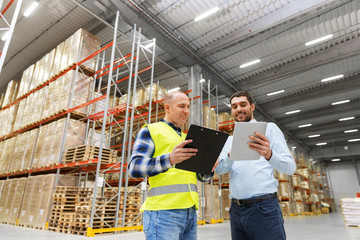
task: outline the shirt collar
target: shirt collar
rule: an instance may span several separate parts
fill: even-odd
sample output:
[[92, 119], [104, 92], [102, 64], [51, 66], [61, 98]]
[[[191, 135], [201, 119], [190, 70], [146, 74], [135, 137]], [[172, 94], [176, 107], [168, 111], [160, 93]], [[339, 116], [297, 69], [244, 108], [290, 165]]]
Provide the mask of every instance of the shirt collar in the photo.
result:
[[182, 129], [181, 131], [181, 127], [177, 127], [172, 123], [162, 118], [161, 120], [160, 118], [160, 121], [165, 123], [167, 124], [174, 129], [177, 133], [181, 135]]

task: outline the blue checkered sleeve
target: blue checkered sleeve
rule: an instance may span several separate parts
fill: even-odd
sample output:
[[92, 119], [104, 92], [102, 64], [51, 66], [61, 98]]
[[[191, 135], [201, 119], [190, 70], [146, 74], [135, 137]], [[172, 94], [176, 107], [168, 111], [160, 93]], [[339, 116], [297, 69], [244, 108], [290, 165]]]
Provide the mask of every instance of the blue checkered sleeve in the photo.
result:
[[166, 171], [172, 167], [170, 160], [170, 153], [159, 156], [155, 158], [152, 157], [155, 151], [155, 145], [152, 139], [148, 128], [145, 125], [139, 132], [136, 137], [134, 144], [130, 161], [128, 165], [129, 174], [133, 178], [150, 177]]

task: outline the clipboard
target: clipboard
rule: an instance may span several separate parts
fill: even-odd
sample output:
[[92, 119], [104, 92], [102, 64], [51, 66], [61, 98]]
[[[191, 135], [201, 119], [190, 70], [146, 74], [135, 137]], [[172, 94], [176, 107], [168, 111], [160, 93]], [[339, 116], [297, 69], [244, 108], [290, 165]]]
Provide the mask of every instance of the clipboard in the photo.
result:
[[254, 135], [255, 131], [265, 135], [267, 124], [266, 122], [236, 122], [233, 135], [233, 139], [230, 154], [230, 160], [260, 160], [260, 155], [257, 151], [250, 149], [247, 143], [251, 141], [249, 138], [250, 135]]
[[204, 174], [210, 174], [213, 167], [228, 137], [227, 133], [222, 132], [207, 128], [192, 124], [189, 129], [186, 139], [187, 140], [192, 138], [193, 142], [189, 144], [185, 145], [185, 147], [198, 149], [197, 154], [189, 159], [175, 165], [175, 168], [199, 173]]

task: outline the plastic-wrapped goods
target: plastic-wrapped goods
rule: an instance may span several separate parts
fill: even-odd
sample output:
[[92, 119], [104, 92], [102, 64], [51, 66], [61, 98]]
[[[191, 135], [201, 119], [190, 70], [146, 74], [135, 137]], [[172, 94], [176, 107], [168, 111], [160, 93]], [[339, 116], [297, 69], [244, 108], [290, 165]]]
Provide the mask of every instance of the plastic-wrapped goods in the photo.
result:
[[73, 36], [71, 36], [65, 40], [64, 43], [64, 47], [63, 52], [62, 54], [59, 69], [60, 67], [60, 71], [63, 70], [64, 70], [71, 66], [69, 66], [69, 58], [71, 50], [72, 44]]
[[283, 216], [290, 216], [290, 203], [287, 201], [283, 201], [281, 202], [280, 203], [281, 209]]
[[3, 102], [1, 106], [2, 107], [4, 107], [10, 104], [15, 101], [18, 93], [19, 87], [19, 81], [12, 80], [8, 83], [4, 98]]
[[293, 175], [291, 176], [292, 178], [293, 183], [292, 183], [294, 187], [301, 187], [301, 179], [299, 175]]
[[8, 171], [9, 165], [13, 154], [16, 138], [12, 137], [14, 138], [7, 139], [4, 143], [2, 151], [0, 157], [0, 174], [9, 172]]
[[151, 89], [150, 88], [150, 85], [147, 86], [144, 93], [144, 104], [148, 104], [150, 99], [150, 90], [151, 90], [151, 95], [152, 102], [153, 102], [164, 99], [167, 93], [166, 89], [164, 87], [160, 86], [156, 85], [158, 84], [153, 84]]
[[19, 103], [17, 103], [6, 109], [0, 112], [0, 120], [1, 118], [0, 125], [0, 136], [4, 136], [10, 134], [13, 130], [14, 125], [16, 118], [17, 111], [19, 106]]
[[360, 198], [342, 198], [340, 201], [340, 203], [344, 219], [344, 221], [347, 226], [360, 226]]
[[11, 194], [11, 186], [13, 183], [12, 179], [7, 179], [4, 184], [2, 194], [0, 200], [0, 222], [5, 222], [6, 220], [6, 215], [8, 218], [9, 213], [9, 209], [6, 210], [6, 207], [8, 198]]
[[[2, 196], [2, 191], [4, 186], [5, 180], [0, 180], [0, 200]], [[1, 147], [0, 150], [1, 152]]]
[[143, 106], [145, 102], [144, 101], [144, 89], [142, 88], [140, 88], [136, 90], [135, 99], [134, 107], [138, 107]]
[[231, 199], [229, 197], [230, 192], [228, 188], [223, 188], [221, 189], [222, 205], [222, 215], [223, 219], [229, 220], [230, 218], [229, 214], [231, 203]]
[[301, 202], [295, 202], [295, 207], [296, 213], [301, 214], [304, 212], [304, 204]]
[[11, 194], [8, 196], [7, 203], [5, 206], [5, 215], [8, 211], [10, 213], [9, 214], [5, 216], [7, 224], [11, 224], [15, 225], [17, 221], [19, 214], [23, 197], [24, 190], [26, 185], [27, 178], [23, 177], [24, 178], [18, 178], [12, 179], [13, 182], [10, 189]]
[[72, 119], [69, 120], [69, 125], [67, 130], [65, 134], [65, 127], [66, 119], [61, 119], [47, 125], [41, 126], [35, 150], [32, 166], [32, 168], [37, 168], [54, 164], [57, 164], [59, 160], [61, 147], [61, 143], [66, 136], [65, 141], [64, 149], [74, 147], [83, 144], [85, 135], [86, 128], [86, 124]]
[[283, 180], [287, 181], [289, 180], [288, 175], [287, 175], [283, 173], [277, 172], [279, 171], [274, 170], [274, 177], [278, 179], [279, 180]]
[[[83, 29], [79, 29], [79, 30], [75, 32], [72, 36], [72, 42], [71, 47], [69, 50], [69, 55], [68, 64], [69, 66], [82, 60], [83, 60], [94, 53], [95, 52], [100, 48], [100, 41], [93, 35], [92, 35]], [[96, 60], [93, 58], [85, 62], [80, 65], [84, 66], [89, 69], [95, 69]]]
[[[51, 204], [53, 197], [53, 191], [55, 182], [56, 174], [46, 174], [48, 175], [29, 176], [27, 184], [24, 194], [23, 204], [22, 205], [19, 218], [19, 225], [23, 226], [27, 226], [36, 227], [41, 229], [45, 227], [49, 213]], [[64, 175], [59, 175], [58, 186], [74, 186], [76, 178], [74, 176]]]
[[302, 196], [301, 191], [294, 191], [294, 200], [297, 201], [301, 201], [302, 202], [303, 201], [303, 197]]
[[283, 198], [290, 198], [290, 184], [287, 182], [280, 182], [278, 188], [279, 192], [279, 196]]
[[3, 92], [0, 96], [0, 108], [1, 110], [1, 106], [2, 106], [5, 94]]
[[301, 181], [301, 187], [305, 189], [310, 190], [309, 182], [307, 181]]
[[46, 55], [40, 59], [40, 60], [36, 62], [35, 66], [31, 83], [30, 87], [30, 91], [36, 88], [42, 84], [45, 80], [43, 79], [44, 75], [44, 69], [46, 68], [47, 62]]
[[18, 93], [17, 98], [19, 98], [23, 96], [28, 93], [30, 88], [34, 71], [35, 67], [35, 64], [33, 64], [24, 71], [20, 82], [20, 85]]
[[217, 116], [215, 112], [212, 108], [209, 110], [209, 107], [204, 105], [203, 108], [203, 118], [204, 126], [208, 128], [216, 129], [217, 127]]
[[61, 60], [65, 44], [65, 42], [61, 42], [56, 48], [54, 59], [53, 67], [51, 71], [51, 77], [53, 77], [60, 73]]
[[[49, 83], [49, 90], [47, 98], [44, 107], [42, 115], [42, 120], [52, 115], [55, 115], [61, 112], [66, 110], [80, 105], [85, 103], [89, 100], [90, 90], [92, 82], [92, 78], [85, 75], [79, 72], [72, 70], [58, 78], [56, 81]], [[87, 114], [87, 106], [82, 108], [78, 109], [74, 112], [80, 113]], [[73, 96], [70, 102], [71, 95], [72, 83], [74, 80], [73, 91]]]
[[309, 179], [310, 177], [310, 172], [308, 168], [304, 168], [302, 169], [297, 169], [298, 174], [305, 178], [305, 179]]
[[314, 203], [319, 203], [320, 201], [319, 200], [319, 196], [317, 194], [311, 193], [310, 196], [311, 202]]
[[[102, 99], [90, 105], [91, 107], [91, 114], [99, 113], [100, 112], [105, 110], [106, 104], [106, 98]], [[94, 95], [93, 99], [95, 99], [101, 97], [103, 94], [95, 92]]]
[[17, 112], [17, 113], [13, 128], [13, 131], [16, 131], [20, 129], [21, 127], [23, 116], [24, 115], [26, 106], [27, 98], [23, 98], [25, 99], [20, 100], [19, 105]]
[[[204, 190], [205, 202], [204, 215], [205, 219], [204, 219], [207, 223], [211, 222], [211, 219], [220, 219], [220, 204], [218, 187], [219, 186], [215, 185], [204, 184]], [[198, 215], [202, 216], [202, 212]], [[200, 212], [202, 211], [202, 208], [198, 208], [201, 209]], [[213, 212], [213, 214], [210, 213]]]
[[305, 154], [299, 154], [297, 158], [296, 157], [297, 167], [300, 168], [307, 167], [307, 160], [304, 155]]

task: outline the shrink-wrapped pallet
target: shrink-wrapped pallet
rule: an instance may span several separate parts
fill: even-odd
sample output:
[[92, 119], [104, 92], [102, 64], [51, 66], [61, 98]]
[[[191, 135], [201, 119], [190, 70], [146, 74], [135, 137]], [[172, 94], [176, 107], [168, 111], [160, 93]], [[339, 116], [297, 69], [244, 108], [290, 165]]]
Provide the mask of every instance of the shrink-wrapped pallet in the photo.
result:
[[61, 119], [47, 125], [41, 126], [35, 150], [32, 166], [32, 168], [38, 168], [43, 166], [47, 166], [57, 164], [61, 155], [61, 143], [65, 137], [64, 149], [74, 147], [83, 144], [85, 135], [86, 128], [86, 124], [72, 119], [69, 120], [67, 131], [65, 133], [65, 127], [66, 119]]
[[301, 179], [299, 175], [293, 175], [291, 176], [292, 178], [292, 183], [294, 187], [301, 187]]
[[7, 203], [5, 207], [5, 211], [6, 213], [8, 208], [9, 210], [9, 214], [6, 221], [8, 224], [12, 224], [15, 225], [17, 221], [20, 211], [24, 192], [26, 184], [27, 178], [23, 177], [24, 178], [18, 178], [12, 179], [13, 183], [11, 185], [11, 192]]
[[7, 108], [0, 112], [0, 120], [1, 118], [0, 125], [0, 137], [3, 136], [10, 134], [14, 129], [14, 125], [16, 118], [17, 112], [19, 105], [19, 103], [17, 103], [8, 108]]
[[301, 169], [297, 169], [297, 173], [306, 179], [309, 179], [310, 177], [310, 173], [308, 168], [305, 168]]
[[275, 170], [274, 171], [274, 177], [281, 181], [283, 180], [287, 181], [289, 179], [287, 174], [282, 173]]
[[7, 88], [4, 97], [3, 102], [1, 106], [2, 107], [8, 106], [10, 104], [15, 100], [18, 93], [19, 87], [19, 81], [12, 80], [8, 83]]
[[60, 67], [60, 71], [63, 70], [67, 69], [69, 66], [69, 58], [71, 50], [72, 44], [73, 36], [69, 36], [64, 42], [63, 54], [62, 52], [62, 54], [59, 69]]
[[310, 190], [310, 186], [308, 181], [301, 181], [301, 187], [305, 189]]
[[[97, 51], [100, 47], [100, 41], [93, 35], [92, 35], [83, 29], [79, 29], [79, 30], [75, 32], [72, 36], [72, 42], [71, 47], [69, 51], [68, 65], [70, 66], [78, 62], [83, 60]], [[96, 60], [93, 58], [85, 62], [80, 65], [83, 66], [89, 69], [95, 69]]]
[[298, 154], [298, 156], [296, 158], [297, 166], [298, 168], [302, 168], [307, 167], [307, 160], [304, 155], [305, 154]]
[[209, 108], [209, 107], [204, 105], [203, 108], [203, 118], [204, 126], [208, 128], [216, 129], [217, 127], [217, 116], [213, 108]]
[[144, 93], [144, 104], [148, 104], [150, 99], [150, 89], [151, 91], [151, 96], [152, 102], [153, 102], [164, 99], [167, 93], [167, 90], [163, 87], [153, 83], [152, 88], [150, 88], [150, 85], [147, 86]]
[[40, 90], [35, 92], [27, 97], [27, 99], [25, 109], [22, 117], [21, 124], [21, 128], [26, 127], [24, 126], [29, 125], [37, 122], [41, 120], [42, 113], [44, 106], [48, 93], [48, 86], [44, 86], [46, 87], [40, 89]]
[[9, 214], [9, 210], [6, 210], [7, 201], [11, 194], [11, 186], [13, 183], [12, 179], [6, 179], [3, 185], [3, 189], [2, 194], [0, 200], [0, 222], [5, 222], [6, 220], [6, 216], [10, 215]]
[[295, 210], [297, 214], [301, 214], [303, 213], [305, 209], [304, 208], [304, 204], [301, 202], [295, 202]]
[[[92, 78], [85, 75], [79, 72], [71, 70], [59, 78], [55, 81], [49, 84], [49, 90], [42, 116], [42, 120], [52, 115], [55, 115], [59, 113], [74, 107], [81, 105], [85, 103], [89, 100], [90, 90], [92, 82]], [[87, 113], [87, 106], [79, 109], [75, 110], [75, 112], [85, 114]]]
[[136, 90], [135, 98], [134, 107], [139, 107], [144, 105], [145, 104], [144, 99], [144, 89], [142, 88], [140, 88]]
[[52, 76], [51, 77], [52, 70], [54, 63], [55, 58], [56, 48], [51, 51], [51, 52], [46, 55], [46, 61], [47, 63], [44, 68], [44, 73], [43, 78], [45, 83], [48, 80], [50, 80]]
[[[212, 222], [212, 219], [216, 220], [220, 219], [220, 207], [219, 194], [219, 190], [217, 185], [214, 185], [204, 184], [204, 201], [205, 205], [204, 212], [204, 220], [208, 223]], [[200, 205], [200, 211], [199, 216], [201, 220], [202, 214], [202, 209]]]
[[30, 91], [36, 88], [42, 84], [45, 80], [43, 79], [44, 75], [44, 70], [46, 67], [47, 62], [46, 61], [46, 55], [40, 59], [40, 60], [36, 62], [33, 74], [32, 79], [30, 86]]
[[222, 199], [222, 218], [226, 220], [228, 220], [230, 219], [229, 210], [230, 212], [231, 203], [231, 199], [229, 197], [230, 192], [228, 188], [223, 188], [221, 189]]
[[303, 201], [303, 197], [302, 196], [301, 191], [297, 191], [299, 190], [295, 191], [294, 192], [294, 200], [297, 201], [302, 202]]
[[1, 108], [1, 107], [3, 103], [5, 94], [3, 92], [0, 96], [0, 110]]
[[278, 188], [279, 195], [281, 198], [285, 198], [289, 199], [290, 197], [290, 186], [289, 182], [280, 182]]
[[233, 129], [231, 121], [230, 123], [229, 121], [233, 120], [232, 116], [229, 113], [225, 112], [221, 112], [223, 113], [219, 113], [219, 127], [224, 127], [222, 126], [226, 127], [225, 126], [229, 128], [229, 130], [232, 130]]
[[8, 171], [9, 166], [14, 150], [15, 142], [16, 138], [13, 137], [5, 141], [3, 147], [0, 157], [0, 174], [7, 173]]
[[13, 131], [16, 131], [20, 129], [21, 127], [22, 122], [25, 111], [26, 106], [27, 98], [23, 98], [25, 99], [20, 100], [18, 104], [19, 106], [18, 108], [16, 117], [13, 128]]
[[25, 70], [24, 70], [20, 83], [20, 85], [18, 93], [17, 98], [19, 98], [23, 96], [29, 92], [31, 84], [34, 71], [35, 67], [35, 64], [33, 64]]
[[[105, 110], [106, 104], [106, 98], [102, 99], [90, 105], [91, 107], [91, 114], [99, 113], [100, 112]], [[99, 97], [103, 96], [103, 94], [95, 92], [94, 95], [93, 99], [99, 98]]]
[[280, 204], [281, 209], [283, 216], [290, 216], [291, 211], [290, 210], [290, 202], [288, 201], [281, 201]]
[[59, 74], [61, 69], [60, 68], [61, 64], [61, 60], [65, 44], [65, 42], [61, 42], [56, 48], [54, 57], [54, 61], [50, 76], [53, 77]]
[[360, 225], [360, 198], [342, 198], [340, 201], [340, 203], [344, 219], [345, 225], [348, 226], [359, 227]]

